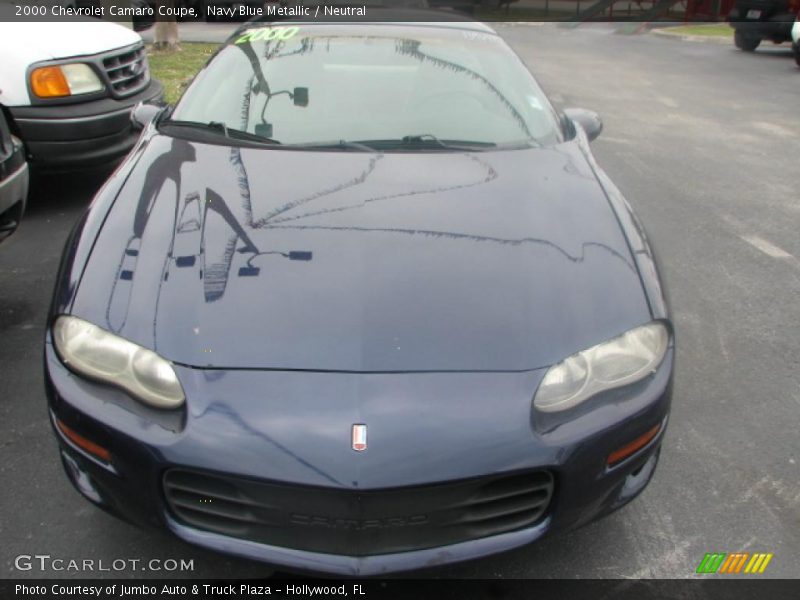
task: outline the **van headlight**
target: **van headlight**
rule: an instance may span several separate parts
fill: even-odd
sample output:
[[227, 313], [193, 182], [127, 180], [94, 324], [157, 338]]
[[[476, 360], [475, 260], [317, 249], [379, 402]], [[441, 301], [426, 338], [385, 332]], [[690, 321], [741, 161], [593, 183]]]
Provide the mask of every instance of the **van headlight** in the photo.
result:
[[60, 358], [70, 369], [83, 376], [119, 387], [144, 403], [154, 407], [168, 409], [177, 408], [185, 402], [185, 396], [172, 364], [154, 352], [110, 333], [84, 320], [71, 316], [59, 316], [53, 326], [54, 345]]
[[97, 92], [104, 89], [104, 85], [95, 72], [87, 63], [71, 63], [67, 64], [40, 67], [33, 70], [30, 74], [30, 82], [31, 90], [38, 98], [49, 98], [64, 97]]
[[556, 412], [573, 407], [600, 392], [630, 384], [645, 378], [656, 370], [665, 356], [669, 341], [669, 332], [662, 322], [652, 322], [631, 330], [613, 339], [577, 353], [548, 369], [534, 397], [533, 405], [539, 410], [545, 412]]

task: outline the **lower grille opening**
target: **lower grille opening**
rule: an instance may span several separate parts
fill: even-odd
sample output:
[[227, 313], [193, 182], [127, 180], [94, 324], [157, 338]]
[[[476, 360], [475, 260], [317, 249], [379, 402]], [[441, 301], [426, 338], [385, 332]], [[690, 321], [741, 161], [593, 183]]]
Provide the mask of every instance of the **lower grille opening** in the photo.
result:
[[256, 480], [184, 469], [170, 469], [164, 476], [163, 485], [169, 511], [183, 524], [210, 532], [271, 545], [315, 552], [360, 556], [400, 552], [442, 546], [510, 532], [537, 524], [546, 516], [553, 493], [553, 477], [548, 471], [535, 471], [486, 477], [431, 485], [361, 491], [357, 490], [304, 486]]

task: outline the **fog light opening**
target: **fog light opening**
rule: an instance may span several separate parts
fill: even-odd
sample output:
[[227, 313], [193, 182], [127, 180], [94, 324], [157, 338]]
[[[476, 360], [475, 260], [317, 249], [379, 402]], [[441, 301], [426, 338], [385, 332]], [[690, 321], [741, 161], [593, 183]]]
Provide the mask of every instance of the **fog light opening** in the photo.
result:
[[76, 487], [82, 494], [95, 503], [102, 504], [102, 497], [95, 487], [89, 475], [83, 471], [74, 459], [62, 451], [62, 457], [70, 478]]
[[646, 486], [652, 475], [658, 459], [658, 451], [647, 459], [647, 461], [633, 472], [626, 477], [619, 498], [620, 501], [626, 501], [636, 495]]
[[648, 445], [657, 435], [661, 429], [661, 424], [657, 424], [644, 434], [616, 450], [609, 455], [607, 461], [607, 466], [612, 467], [629, 457]]
[[108, 450], [85, 437], [79, 434], [63, 423], [59, 418], [55, 420], [57, 429], [70, 441], [78, 447], [96, 458], [106, 463], [111, 463], [111, 456]]

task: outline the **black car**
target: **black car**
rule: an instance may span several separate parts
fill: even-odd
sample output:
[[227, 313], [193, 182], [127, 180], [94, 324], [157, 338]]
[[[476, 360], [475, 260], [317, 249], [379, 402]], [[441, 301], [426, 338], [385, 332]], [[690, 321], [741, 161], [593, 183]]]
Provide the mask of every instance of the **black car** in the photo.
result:
[[19, 139], [12, 135], [3, 111], [0, 107], [0, 241], [6, 238], [17, 229], [25, 208], [28, 190], [29, 177], [23, 144]]
[[143, 130], [138, 144], [94, 201], [67, 244], [53, 301], [44, 353], [50, 414], [68, 476], [86, 499], [133, 522], [157, 525], [196, 545], [303, 570], [365, 575], [447, 563], [499, 552], [589, 522], [619, 508], [642, 492], [655, 470], [669, 415], [674, 358], [673, 329], [654, 257], [642, 227], [619, 191], [596, 163], [588, 146], [603, 125], [593, 112], [555, 110], [521, 61], [489, 27], [471, 22], [357, 24], [285, 21], [278, 25], [251, 23], [228, 40], [171, 110], [142, 105], [134, 113]]
[[796, 0], [737, 0], [728, 17], [730, 24], [734, 29], [734, 42], [737, 48], [750, 52], [754, 51], [760, 44], [764, 40], [780, 43], [791, 41], [791, 28], [800, 5], [795, 6]]

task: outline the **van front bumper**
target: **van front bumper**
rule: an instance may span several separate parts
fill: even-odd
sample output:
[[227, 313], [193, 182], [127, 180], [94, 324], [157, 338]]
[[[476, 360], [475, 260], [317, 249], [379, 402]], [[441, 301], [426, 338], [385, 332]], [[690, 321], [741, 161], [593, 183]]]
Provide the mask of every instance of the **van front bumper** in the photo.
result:
[[122, 99], [104, 98], [87, 102], [53, 106], [41, 105], [9, 108], [20, 137], [25, 143], [28, 161], [38, 168], [45, 170], [67, 170], [111, 164], [126, 155], [133, 146], [139, 134], [132, 129], [130, 116], [132, 108], [139, 102], [159, 102], [163, 96], [163, 85], [154, 78], [145, 89], [132, 96]]

